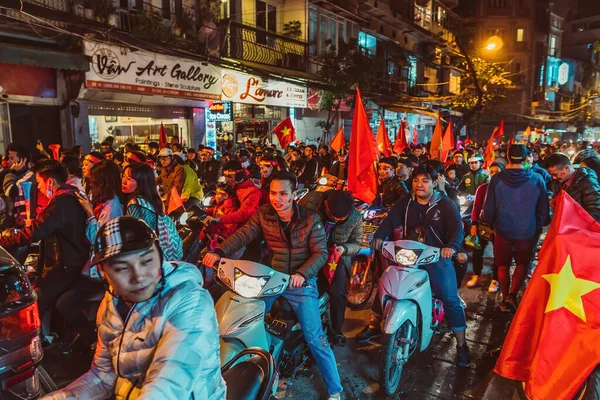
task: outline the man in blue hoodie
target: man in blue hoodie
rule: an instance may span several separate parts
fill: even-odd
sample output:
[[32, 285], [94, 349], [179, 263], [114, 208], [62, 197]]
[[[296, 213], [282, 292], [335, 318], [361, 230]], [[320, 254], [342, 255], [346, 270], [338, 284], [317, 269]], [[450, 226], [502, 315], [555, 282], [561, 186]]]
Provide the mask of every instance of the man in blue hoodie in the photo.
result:
[[[509, 149], [507, 155], [509, 163], [505, 169], [494, 176], [490, 181], [483, 211], [483, 219], [486, 223], [494, 228], [494, 254], [495, 262], [498, 267], [498, 278], [503, 299], [499, 306], [503, 312], [516, 311], [517, 303], [516, 297], [526, 277], [536, 240], [543, 227], [549, 223], [549, 202], [545, 184], [541, 175], [525, 168], [525, 164], [528, 152], [526, 146], [519, 144], [512, 144]], [[512, 276], [512, 285], [510, 275], [510, 266], [514, 255], [516, 268]]]

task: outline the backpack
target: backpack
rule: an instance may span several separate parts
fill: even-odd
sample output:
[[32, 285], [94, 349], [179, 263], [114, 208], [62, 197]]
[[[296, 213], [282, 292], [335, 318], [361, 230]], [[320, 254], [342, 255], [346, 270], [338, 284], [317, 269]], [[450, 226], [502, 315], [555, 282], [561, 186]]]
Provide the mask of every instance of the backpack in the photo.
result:
[[135, 205], [139, 207], [142, 214], [142, 219], [147, 222], [149, 218], [143, 218], [143, 214], [151, 213], [156, 219], [156, 226], [153, 228], [159, 239], [160, 244], [165, 260], [170, 261], [178, 261], [182, 259], [183, 255], [183, 244], [175, 225], [172, 219], [166, 215], [158, 215], [154, 210], [150, 203], [140, 197], [136, 197], [129, 202], [127, 209], [131, 205]]

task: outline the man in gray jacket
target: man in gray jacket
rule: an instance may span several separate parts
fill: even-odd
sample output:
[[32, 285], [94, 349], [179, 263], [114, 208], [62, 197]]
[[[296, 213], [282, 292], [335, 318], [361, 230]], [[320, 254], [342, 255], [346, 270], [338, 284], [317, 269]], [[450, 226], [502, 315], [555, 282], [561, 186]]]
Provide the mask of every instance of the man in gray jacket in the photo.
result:
[[90, 371], [63, 389], [48, 395], [43, 399], [130, 399], [143, 398], [225, 400], [226, 390], [220, 370], [219, 337], [215, 311], [211, 297], [203, 287], [202, 276], [194, 265], [181, 262], [174, 263], [164, 261], [157, 237], [148, 225], [133, 217], [127, 216], [112, 219], [100, 228], [94, 246], [93, 265], [98, 265], [100, 275], [108, 288], [97, 315], [98, 343]]
[[[269, 252], [269, 259], [266, 263], [276, 270], [290, 275], [289, 287], [282, 295], [290, 304], [297, 316], [309, 347], [325, 380], [330, 399], [339, 399], [342, 388], [333, 352], [322, 329], [318, 303], [318, 294], [316, 276], [327, 260], [326, 237], [322, 221], [317, 213], [299, 206], [294, 200], [293, 192], [296, 187], [296, 178], [293, 173], [286, 171], [277, 171], [271, 181], [269, 194], [270, 204], [262, 205], [258, 213], [251, 216], [247, 223], [230, 236], [216, 248], [214, 253], [207, 253], [202, 261], [204, 265], [213, 266], [223, 257], [230, 256], [259, 237], [263, 237]], [[266, 305], [265, 309], [269, 311], [273, 303], [280, 296], [273, 296], [265, 300]]]

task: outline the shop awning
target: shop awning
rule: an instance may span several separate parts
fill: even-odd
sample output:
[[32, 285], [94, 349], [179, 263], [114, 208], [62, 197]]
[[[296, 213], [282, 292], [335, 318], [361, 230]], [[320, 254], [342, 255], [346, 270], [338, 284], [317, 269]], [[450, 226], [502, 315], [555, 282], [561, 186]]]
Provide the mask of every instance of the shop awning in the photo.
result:
[[437, 112], [425, 107], [416, 106], [397, 103], [379, 102], [375, 100], [374, 102], [379, 106], [387, 110], [392, 112], [403, 113], [411, 113], [424, 115], [432, 117], [437, 119], [438, 115]]
[[63, 52], [38, 48], [9, 46], [4, 45], [0, 47], [0, 62], [19, 65], [27, 65], [48, 68], [85, 71], [89, 71], [89, 60], [82, 54]]

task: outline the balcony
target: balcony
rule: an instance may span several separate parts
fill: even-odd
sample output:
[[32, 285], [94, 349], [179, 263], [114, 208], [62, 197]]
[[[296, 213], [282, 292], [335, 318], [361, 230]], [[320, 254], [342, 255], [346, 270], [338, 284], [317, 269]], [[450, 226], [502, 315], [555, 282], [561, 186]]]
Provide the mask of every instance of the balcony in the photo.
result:
[[245, 25], [231, 21], [229, 30], [226, 35], [225, 44], [221, 52], [221, 56], [240, 60], [281, 67], [305, 72], [308, 67], [308, 50], [309, 44], [303, 41], [284, 36], [280, 34], [255, 27]]
[[[53, 10], [58, 11], [69, 12], [69, 7], [70, 3], [69, 0], [23, 0], [26, 2], [30, 3]], [[15, 10], [8, 9], [4, 12], [10, 19], [14, 19], [23, 21], [29, 23], [40, 23], [35, 19], [25, 15], [19, 11]], [[50, 23], [55, 26], [62, 28], [66, 28], [66, 24], [41, 18], [43, 20]]]

